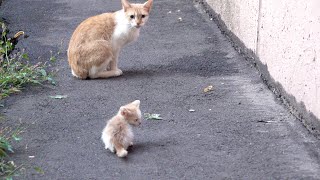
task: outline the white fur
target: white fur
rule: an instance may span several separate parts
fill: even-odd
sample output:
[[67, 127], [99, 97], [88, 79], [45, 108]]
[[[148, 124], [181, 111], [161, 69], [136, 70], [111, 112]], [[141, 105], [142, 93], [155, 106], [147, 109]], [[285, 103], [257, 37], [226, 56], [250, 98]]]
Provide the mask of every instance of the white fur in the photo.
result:
[[131, 126], [128, 124], [128, 128], [129, 126], [128, 130], [128, 134], [127, 135], [124, 139], [125, 149], [126, 149], [131, 145], [132, 145], [133, 140], [134, 136]]
[[128, 152], [127, 150], [123, 149], [118, 153], [117, 153], [119, 157], [123, 157], [127, 156]]
[[77, 78], [79, 78], [74, 72], [71, 68], [72, 72], [72, 75]]
[[104, 141], [105, 147], [105, 149], [109, 149], [110, 151], [114, 153], [114, 147], [112, 143], [111, 142], [111, 137], [107, 134], [106, 130], [103, 130], [102, 134], [102, 138], [101, 136], [103, 143]]
[[[111, 141], [111, 136], [110, 132], [112, 132], [112, 127], [109, 126], [109, 122], [108, 121], [107, 125], [102, 132], [102, 134], [101, 138], [105, 145], [105, 149], [109, 149], [110, 151], [114, 153], [115, 151], [114, 145]], [[126, 122], [127, 128], [128, 126], [128, 131], [126, 135], [123, 137], [123, 141], [124, 142], [120, 143], [124, 145], [124, 149], [126, 149], [131, 145], [132, 145], [133, 140], [134, 136], [131, 126]], [[123, 152], [118, 152], [120, 153], [120, 157], [123, 157], [127, 155], [127, 153]], [[110, 122], [112, 121], [111, 119]], [[121, 156], [122, 155], [124, 156]]]
[[136, 40], [139, 36], [140, 29], [135, 27], [135, 25], [128, 21], [129, 20], [125, 17], [125, 13], [124, 10], [119, 10], [121, 11], [116, 12], [116, 25], [112, 38], [113, 47], [115, 51], [119, 51], [123, 46], [131, 42]]

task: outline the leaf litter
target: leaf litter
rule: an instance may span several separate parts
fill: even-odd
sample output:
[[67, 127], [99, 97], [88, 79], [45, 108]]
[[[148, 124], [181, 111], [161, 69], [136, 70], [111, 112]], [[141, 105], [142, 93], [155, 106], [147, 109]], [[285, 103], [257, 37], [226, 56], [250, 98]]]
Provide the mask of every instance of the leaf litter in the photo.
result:
[[204, 90], [204, 94], [205, 93], [212, 91], [213, 91], [213, 87], [214, 86], [210, 85], [208, 86], [205, 88], [204, 88], [203, 92]]

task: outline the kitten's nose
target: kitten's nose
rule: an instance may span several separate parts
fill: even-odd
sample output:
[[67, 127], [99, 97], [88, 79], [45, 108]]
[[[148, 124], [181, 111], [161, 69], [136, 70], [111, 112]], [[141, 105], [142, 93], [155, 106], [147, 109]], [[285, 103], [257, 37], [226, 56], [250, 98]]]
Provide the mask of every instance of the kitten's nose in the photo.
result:
[[139, 24], [138, 22], [136, 25], [137, 28], [140, 28], [141, 26], [140, 22]]
[[136, 26], [137, 28], [141, 27], [141, 23], [142, 24], [139, 20], [139, 22], [136, 21]]

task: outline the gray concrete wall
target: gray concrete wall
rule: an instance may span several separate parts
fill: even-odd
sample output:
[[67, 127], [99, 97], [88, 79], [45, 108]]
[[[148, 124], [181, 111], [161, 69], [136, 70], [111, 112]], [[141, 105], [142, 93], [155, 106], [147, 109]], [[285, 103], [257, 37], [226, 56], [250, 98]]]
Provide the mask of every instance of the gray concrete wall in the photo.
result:
[[278, 87], [289, 103], [298, 111], [299, 115], [303, 120], [308, 121], [315, 126], [317, 122], [319, 126], [320, 112], [320, 16], [320, 0], [285, 0], [281, 1], [277, 0], [269, 0], [265, 1], [259, 0], [206, 0], [206, 2], [213, 10], [216, 15], [223, 22], [225, 27], [244, 44], [244, 46], [252, 52], [255, 56], [260, 65], [260, 69], [264, 69], [268, 72], [261, 72], [267, 74], [268, 78], [273, 81], [273, 85]]

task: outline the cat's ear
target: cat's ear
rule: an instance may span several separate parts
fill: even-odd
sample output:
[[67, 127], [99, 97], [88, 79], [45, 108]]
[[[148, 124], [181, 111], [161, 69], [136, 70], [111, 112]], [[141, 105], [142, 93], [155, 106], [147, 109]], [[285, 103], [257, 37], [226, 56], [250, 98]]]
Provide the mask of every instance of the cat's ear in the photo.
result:
[[136, 106], [138, 109], [140, 105], [140, 100], [136, 100], [133, 102], [131, 103]]
[[127, 116], [129, 112], [128, 109], [123, 106], [121, 107], [120, 108], [120, 114], [123, 116]]
[[130, 3], [126, 0], [121, 0], [122, 5], [125, 12], [126, 12], [128, 8], [132, 8], [131, 7]]
[[148, 12], [150, 12], [153, 2], [153, 0], [149, 0], [143, 4], [144, 8], [148, 10]]

